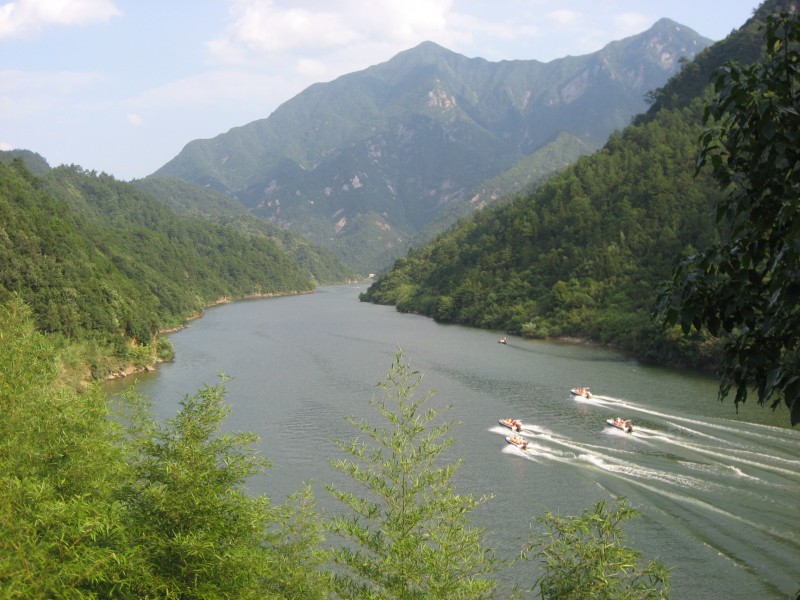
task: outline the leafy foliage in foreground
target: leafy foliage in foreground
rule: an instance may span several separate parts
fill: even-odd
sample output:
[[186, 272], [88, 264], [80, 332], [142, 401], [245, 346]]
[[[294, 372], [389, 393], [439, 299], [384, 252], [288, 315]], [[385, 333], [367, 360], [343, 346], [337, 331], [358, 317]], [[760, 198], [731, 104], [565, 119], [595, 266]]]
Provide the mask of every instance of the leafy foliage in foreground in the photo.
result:
[[720, 394], [722, 398], [734, 387], [736, 404], [746, 401], [749, 391], [756, 387], [759, 404], [772, 400], [773, 409], [783, 400], [790, 410], [792, 424], [800, 423], [800, 220], [800, 150], [800, 19], [796, 14], [784, 13], [769, 17], [766, 27], [766, 61], [747, 67], [728, 65], [718, 73], [715, 86], [716, 96], [706, 109], [703, 148], [698, 164], [710, 163], [715, 178], [727, 193], [716, 204], [716, 220], [722, 238], [699, 253], [689, 257], [676, 269], [673, 281], [661, 296], [660, 313], [666, 324], [679, 323], [686, 333], [693, 328], [726, 335]]
[[291, 501], [281, 508], [273, 508], [266, 496], [251, 497], [244, 485], [247, 478], [262, 472], [269, 464], [253, 451], [258, 438], [248, 433], [220, 433], [219, 426], [231, 409], [223, 404], [224, 386], [205, 386], [195, 395], [184, 399], [176, 416], [163, 426], [154, 422], [139, 399], [133, 399], [133, 406], [139, 408], [129, 430], [129, 457], [131, 472], [119, 495], [124, 506], [129, 535], [136, 541], [136, 551], [143, 564], [143, 574], [135, 579], [140, 597], [156, 594], [165, 597], [199, 597], [262, 598], [268, 589], [274, 593], [283, 590], [287, 595], [278, 594], [272, 597], [295, 597], [292, 591], [303, 591], [305, 597], [318, 597], [322, 578], [313, 568], [324, 556], [315, 548], [321, 538], [318, 519], [310, 519], [292, 546], [284, 542], [283, 526], [286, 520], [305, 517], [304, 511], [295, 513]]
[[0, 587], [7, 598], [77, 597], [90, 591], [109, 595], [123, 589], [125, 563], [115, 554], [123, 543], [124, 526], [120, 508], [112, 499], [123, 464], [103, 395], [97, 387], [81, 395], [57, 383], [59, 367], [55, 348], [48, 338], [35, 330], [30, 309], [17, 297], [0, 307], [0, 432]]
[[543, 600], [630, 600], [663, 599], [668, 597], [668, 572], [659, 561], [644, 561], [639, 552], [623, 546], [624, 536], [621, 523], [640, 514], [621, 498], [613, 507], [607, 508], [604, 502], [597, 503], [592, 510], [586, 510], [578, 517], [562, 517], [549, 512], [535, 520], [544, 530], [535, 532], [531, 543], [524, 553], [525, 558], [531, 553], [543, 563], [544, 573], [536, 582], [534, 588]]
[[219, 428], [227, 410], [222, 404], [223, 387], [206, 387], [184, 401], [177, 416], [164, 426], [156, 425], [147, 405], [132, 397], [129, 425], [124, 432], [110, 410], [99, 386], [80, 393], [59, 383], [58, 353], [47, 336], [35, 330], [30, 310], [17, 296], [0, 308], [0, 503], [0, 584], [4, 597], [35, 598], [80, 598], [103, 597], [140, 598], [322, 598], [328, 577], [318, 568], [324, 556], [319, 549], [321, 526], [304, 489], [282, 506], [272, 506], [265, 497], [252, 497], [244, 486], [245, 478], [265, 466], [252, 450], [256, 440], [250, 435], [222, 434]]
[[332, 462], [333, 467], [357, 483], [363, 494], [327, 486], [329, 490], [350, 512], [334, 517], [327, 528], [350, 543], [332, 551], [334, 560], [346, 570], [334, 577], [334, 589], [343, 598], [470, 599], [491, 598], [497, 584], [487, 576], [493, 571], [493, 559], [483, 543], [483, 532], [470, 524], [469, 512], [487, 499], [455, 494], [450, 482], [459, 464], [441, 464], [441, 453], [453, 443], [447, 436], [451, 422], [435, 423], [439, 412], [426, 406], [433, 394], [415, 397], [415, 390], [422, 380], [398, 351], [384, 382], [378, 382], [384, 396], [369, 403], [381, 415], [383, 423], [377, 427], [364, 420], [348, 420], [363, 435], [350, 443], [339, 441], [338, 445], [349, 457]]

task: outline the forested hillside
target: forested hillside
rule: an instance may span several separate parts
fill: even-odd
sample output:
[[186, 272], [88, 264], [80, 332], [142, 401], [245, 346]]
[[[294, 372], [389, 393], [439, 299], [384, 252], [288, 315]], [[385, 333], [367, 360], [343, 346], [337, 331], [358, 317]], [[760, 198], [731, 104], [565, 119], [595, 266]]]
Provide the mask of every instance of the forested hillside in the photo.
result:
[[662, 331], [650, 321], [658, 289], [669, 279], [678, 256], [706, 246], [715, 232], [711, 211], [721, 192], [705, 170], [695, 175], [702, 118], [703, 94], [711, 92], [707, 86], [698, 93], [697, 76], [706, 77], [726, 60], [759, 57], [763, 41], [757, 31], [764, 14], [776, 9], [773, 2], [763, 5], [760, 16], [722, 42], [707, 49], [653, 96], [656, 108], [620, 133], [613, 135], [603, 149], [548, 180], [537, 192], [520, 196], [509, 205], [480, 213], [401, 259], [362, 296], [363, 300], [397, 305], [398, 310], [417, 312], [440, 320], [496, 329], [533, 337], [578, 337], [615, 345], [645, 360], [706, 367], [715, 364], [714, 342], [706, 336], [682, 337], [677, 331]]
[[[484, 211], [395, 263], [395, 267], [372, 285], [362, 298], [374, 302], [396, 304], [399, 310], [418, 312], [443, 321], [493, 328], [534, 337], [576, 336], [612, 344], [650, 356], [663, 355], [665, 342], [649, 323], [656, 287], [670, 275], [674, 257], [706, 240], [712, 223], [708, 208], [716, 190], [708, 176], [693, 177], [700, 109], [699, 105], [682, 110], [664, 110], [651, 124], [630, 127], [612, 138], [603, 150], [550, 179], [536, 194], [521, 197], [498, 209]], [[669, 356], [674, 361], [685, 357]]]
[[[310, 273], [297, 267], [277, 246], [264, 237], [245, 237], [234, 228], [180, 217], [151, 196], [108, 175], [87, 172], [78, 167], [57, 167], [40, 178], [31, 174], [20, 157], [7, 164], [0, 162], [0, 302], [6, 302], [16, 293], [32, 308], [38, 329], [76, 341], [92, 341], [107, 350], [88, 351], [95, 358], [109, 353], [123, 360], [139, 360], [131, 354], [135, 344], [149, 345], [161, 328], [175, 326], [222, 297], [234, 298], [252, 294], [279, 294], [313, 290], [314, 283]], [[107, 367], [95, 363], [95, 376], [104, 376]]]
[[307, 239], [296, 233], [272, 224], [261, 218], [251, 215], [241, 203], [211, 188], [203, 188], [180, 179], [167, 177], [149, 177], [131, 182], [134, 186], [154, 196], [180, 215], [228, 226], [249, 237], [265, 238], [277, 246], [297, 266], [311, 274], [316, 282], [320, 284], [338, 283], [355, 278], [355, 273], [342, 259], [323, 247], [312, 245]]

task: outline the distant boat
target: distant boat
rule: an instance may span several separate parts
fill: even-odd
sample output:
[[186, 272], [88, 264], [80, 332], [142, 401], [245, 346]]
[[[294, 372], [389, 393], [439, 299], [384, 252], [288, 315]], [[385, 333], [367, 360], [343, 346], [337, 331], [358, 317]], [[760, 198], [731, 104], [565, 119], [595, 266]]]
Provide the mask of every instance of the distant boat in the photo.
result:
[[520, 420], [516, 419], [503, 418], [499, 420], [499, 424], [500, 424], [513, 430], [519, 432], [522, 430], [522, 425]]
[[503, 344], [507, 344], [507, 337], [505, 336], [503, 337], [501, 337], [498, 341], [498, 343]]
[[617, 417], [613, 419], [607, 419], [607, 423], [612, 426], [622, 430], [628, 433], [633, 433], [633, 428], [632, 421], [629, 419], [625, 420]]
[[579, 388], [574, 388], [570, 389], [571, 394], [578, 396], [581, 396], [587, 398], [591, 398], [592, 394], [589, 387], [581, 387]]
[[528, 443], [526, 439], [520, 436], [516, 435], [510, 435], [505, 438], [508, 443], [517, 447], [523, 450], [527, 450]]

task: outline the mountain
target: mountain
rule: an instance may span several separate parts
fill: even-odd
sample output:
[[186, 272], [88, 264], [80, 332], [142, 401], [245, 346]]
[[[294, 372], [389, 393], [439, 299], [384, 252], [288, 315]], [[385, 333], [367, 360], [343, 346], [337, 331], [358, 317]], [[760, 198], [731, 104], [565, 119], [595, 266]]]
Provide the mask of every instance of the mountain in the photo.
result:
[[177, 178], [150, 177], [130, 182], [137, 188], [159, 199], [178, 214], [230, 227], [249, 237], [267, 239], [301, 269], [311, 274], [315, 281], [320, 284], [340, 283], [357, 277], [352, 269], [340, 258], [325, 248], [311, 244], [307, 239], [298, 234], [270, 223], [263, 219], [250, 214], [241, 203], [212, 188], [203, 188]]
[[[237, 231], [245, 236], [268, 240], [299, 269], [308, 274], [317, 284], [331, 284], [353, 279], [356, 275], [341, 259], [325, 248], [311, 244], [303, 237], [252, 215], [238, 202], [213, 189], [201, 187], [176, 178], [147, 178], [129, 182], [134, 186], [164, 204], [178, 215], [222, 225]], [[8, 151], [0, 151], [0, 161], [9, 164], [16, 158], [21, 159], [30, 173], [47, 181], [51, 174], [52, 169], [44, 157], [32, 151], [17, 149]], [[53, 191], [57, 197], [60, 193], [57, 187]], [[116, 182], [124, 186], [125, 182]]]
[[19, 149], [12, 149], [14, 150], [0, 151], [0, 161], [8, 164], [16, 158], [21, 159], [24, 163], [27, 170], [33, 175], [40, 177], [45, 176], [51, 169], [50, 165], [44, 157], [39, 154], [29, 150]]
[[[399, 260], [362, 295], [362, 300], [395, 305], [398, 310], [424, 314], [440, 320], [502, 330], [531, 337], [571, 337], [588, 339], [630, 351], [638, 358], [662, 364], [714, 367], [717, 358], [716, 341], [706, 334], [683, 337], [678, 330], [663, 331], [650, 320], [659, 287], [670, 278], [677, 257], [707, 246], [715, 231], [713, 208], [722, 193], [706, 168], [695, 174], [705, 98], [713, 91], [707, 77], [728, 60], [753, 62], [763, 55], [763, 37], [759, 33], [768, 14], [782, 9], [790, 0], [772, 0], [764, 3], [754, 17], [724, 40], [708, 48], [654, 94], [654, 108], [619, 133], [614, 134], [600, 151], [579, 159], [576, 164], [549, 178], [535, 192], [519, 195], [513, 202], [481, 211]], [[707, 85], [697, 85], [702, 73]]]
[[[293, 230], [330, 249], [362, 273], [384, 267], [408, 248], [409, 241], [444, 214], [458, 215], [491, 202], [501, 192], [508, 191], [508, 180], [496, 189], [480, 186], [512, 170], [525, 171], [530, 161], [544, 165], [542, 172], [550, 172], [601, 146], [611, 132], [628, 124], [632, 117], [646, 108], [645, 93], [661, 85], [679, 69], [681, 57], [691, 58], [711, 42], [690, 29], [664, 18], [644, 33], [612, 43], [596, 53], [543, 63], [533, 60], [490, 62], [480, 58], [466, 58], [428, 41], [386, 62], [309, 88], [276, 109], [268, 118], [235, 128], [212, 139], [191, 141], [177, 156], [152, 175], [156, 177], [176, 177], [221, 191], [236, 199], [253, 214]], [[544, 149], [550, 159], [537, 161], [534, 155]], [[553, 160], [552, 144], [557, 145], [559, 160]]]

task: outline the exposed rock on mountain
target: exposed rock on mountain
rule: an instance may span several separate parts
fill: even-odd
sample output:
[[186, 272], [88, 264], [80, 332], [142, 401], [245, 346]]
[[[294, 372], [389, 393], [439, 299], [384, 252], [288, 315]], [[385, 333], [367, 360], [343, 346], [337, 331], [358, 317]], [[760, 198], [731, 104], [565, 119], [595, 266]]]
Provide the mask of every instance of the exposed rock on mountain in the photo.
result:
[[[307, 236], [311, 241], [328, 247], [361, 272], [380, 270], [407, 249], [410, 239], [447, 214], [454, 218], [540, 176], [600, 147], [611, 132], [628, 124], [633, 116], [646, 109], [645, 93], [660, 86], [679, 69], [681, 57], [691, 58], [711, 42], [685, 27], [664, 18], [646, 32], [608, 45], [596, 53], [543, 63], [535, 60], [490, 62], [480, 58], [466, 58], [428, 41], [383, 63], [309, 88], [279, 107], [267, 118], [233, 129], [210, 140], [196, 140], [153, 175], [174, 176], [222, 191], [239, 201], [254, 214]], [[479, 186], [515, 169], [537, 175], [502, 177], [489, 186]]]

